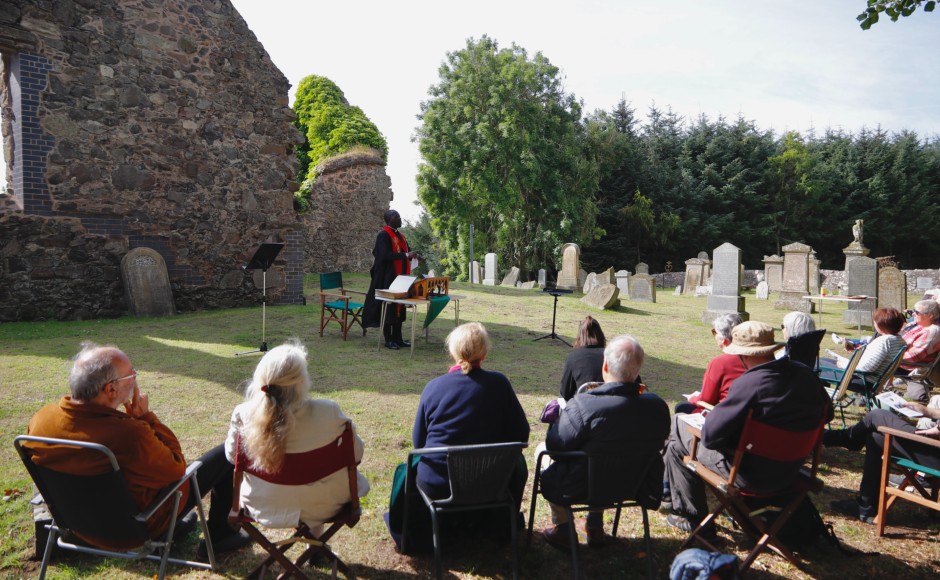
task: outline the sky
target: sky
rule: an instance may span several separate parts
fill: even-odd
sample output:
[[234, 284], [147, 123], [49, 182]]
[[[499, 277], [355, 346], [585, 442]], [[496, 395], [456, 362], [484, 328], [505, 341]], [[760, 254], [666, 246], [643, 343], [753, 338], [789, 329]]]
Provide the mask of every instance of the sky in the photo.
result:
[[408, 222], [418, 218], [415, 177], [420, 157], [413, 137], [421, 102], [428, 98], [428, 88], [439, 81], [438, 69], [448, 53], [464, 48], [468, 39], [488, 35], [505, 48], [517, 43], [531, 55], [540, 52], [561, 70], [565, 89], [584, 102], [584, 112], [613, 108], [622, 97], [631, 103], [642, 122], [651, 104], [694, 120], [701, 116], [752, 119], [759, 129], [818, 131], [831, 127], [856, 132], [864, 125], [889, 131], [914, 130], [923, 138], [940, 134], [940, 12], [916, 14], [892, 23], [886, 16], [869, 31], [861, 31], [855, 17], [867, 5], [865, 0], [794, 0], [770, 2], [747, 0], [672, 0], [668, 3], [633, 0], [514, 0], [459, 2], [440, 0], [358, 0], [354, 2], [299, 0], [230, 0], [292, 85], [290, 98], [302, 78], [313, 73], [330, 78], [376, 124], [389, 143], [388, 170], [394, 194], [392, 205]]

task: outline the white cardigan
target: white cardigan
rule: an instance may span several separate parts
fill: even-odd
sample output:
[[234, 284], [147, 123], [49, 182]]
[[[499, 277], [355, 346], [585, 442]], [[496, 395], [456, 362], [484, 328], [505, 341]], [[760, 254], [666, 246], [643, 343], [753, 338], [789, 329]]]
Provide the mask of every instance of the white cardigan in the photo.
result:
[[[296, 486], [273, 484], [246, 473], [241, 486], [241, 505], [247, 509], [251, 517], [264, 526], [270, 528], [294, 528], [302, 521], [311, 527], [315, 527], [334, 515], [350, 500], [347, 473], [340, 470], [315, 483]], [[331, 442], [341, 434], [347, 418], [334, 401], [308, 399], [294, 416], [296, 420], [293, 431], [288, 435], [286, 453], [301, 453], [321, 447]], [[247, 402], [237, 406], [233, 412], [225, 446], [226, 456], [234, 464], [236, 433], [243, 424], [242, 417], [246, 412]], [[365, 496], [371, 489], [368, 482], [360, 472], [358, 478], [358, 493], [360, 497]], [[363, 442], [356, 433], [354, 443], [356, 460], [360, 462], [363, 454]]]

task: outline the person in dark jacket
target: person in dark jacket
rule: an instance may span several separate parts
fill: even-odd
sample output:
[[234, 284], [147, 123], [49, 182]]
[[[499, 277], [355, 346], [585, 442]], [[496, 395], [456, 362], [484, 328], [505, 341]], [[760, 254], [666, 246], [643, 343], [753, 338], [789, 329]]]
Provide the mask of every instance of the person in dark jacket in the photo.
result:
[[[653, 462], [646, 474], [646, 484], [640, 488], [653, 495], [651, 507], [657, 507], [661, 498], [663, 467], [659, 453], [669, 433], [669, 410], [665, 402], [655, 394], [645, 392], [645, 386], [636, 381], [646, 356], [640, 344], [632, 336], [622, 335], [610, 341], [604, 351], [602, 369], [603, 385], [572, 397], [549, 429], [545, 445], [549, 451], [581, 451], [603, 454], [613, 453], [625, 458], [622, 473], [600, 484], [605, 495], [615, 496], [617, 487], [625, 480], [634, 478], [652, 452]], [[556, 461], [546, 468], [542, 476], [542, 493], [550, 503], [554, 525], [543, 530], [543, 537], [553, 547], [569, 549], [569, 522], [565, 511], [558, 504], [583, 500], [587, 492], [586, 464], [582, 461]], [[603, 511], [591, 511], [583, 523], [590, 547], [604, 544]]]
[[589, 315], [580, 323], [577, 337], [574, 344], [574, 351], [568, 354], [564, 363], [560, 387], [560, 396], [567, 401], [574, 396], [581, 385], [588, 382], [603, 382], [602, 369], [606, 339], [599, 322]]
[[[833, 415], [831, 402], [818, 378], [810, 368], [787, 357], [775, 360], [773, 353], [783, 345], [774, 341], [774, 329], [763, 322], [749, 321], [736, 326], [732, 333], [732, 344], [725, 349], [726, 353], [739, 355], [747, 371], [731, 384], [727, 397], [707, 415], [702, 430], [702, 439], [697, 456], [701, 463], [715, 472], [725, 476], [729, 473], [736, 447], [749, 411], [753, 411], [753, 418], [771, 426], [794, 431], [808, 431], [818, 427], [821, 421], [830, 421]], [[708, 514], [704, 484], [697, 475], [684, 466], [683, 457], [688, 455], [692, 436], [688, 429], [678, 429], [677, 436], [669, 441], [665, 454], [666, 472], [670, 483], [673, 515], [668, 516], [667, 522], [672, 526], [688, 533]], [[797, 475], [802, 461], [783, 463], [750, 456], [739, 471], [737, 485], [761, 492], [771, 493], [788, 487]], [[705, 533], [713, 535], [713, 529]]]
[[[363, 324], [365, 328], [375, 328], [381, 324], [381, 303], [375, 299], [375, 289], [388, 289], [398, 275], [408, 275], [411, 271], [411, 259], [420, 257], [417, 252], [411, 251], [404, 237], [399, 230], [402, 224], [401, 217], [397, 211], [391, 209], [384, 213], [385, 227], [378, 233], [373, 251], [374, 262], [370, 271], [371, 281], [365, 300], [363, 315]], [[383, 330], [386, 348], [397, 350], [401, 347], [411, 347], [410, 343], [404, 341], [402, 334], [402, 325], [405, 319], [405, 307], [392, 304], [387, 309], [385, 323]]]

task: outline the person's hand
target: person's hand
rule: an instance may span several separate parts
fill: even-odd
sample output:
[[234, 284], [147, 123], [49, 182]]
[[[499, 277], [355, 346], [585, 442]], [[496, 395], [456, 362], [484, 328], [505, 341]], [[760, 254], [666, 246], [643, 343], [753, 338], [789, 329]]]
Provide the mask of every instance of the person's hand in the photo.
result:
[[911, 409], [924, 415], [928, 415], [927, 407], [919, 402], [911, 401], [907, 401], [899, 406]]
[[922, 430], [916, 430], [915, 434], [937, 439], [940, 439], [940, 425], [936, 425], [933, 427], [928, 429]]
[[138, 386], [135, 385], [133, 395], [131, 400], [125, 403], [125, 410], [129, 416], [137, 418], [149, 412], [149, 399], [147, 395], [141, 393]]
[[413, 251], [410, 251], [406, 253], [406, 258], [410, 260], [414, 258], [418, 255], [417, 252]]

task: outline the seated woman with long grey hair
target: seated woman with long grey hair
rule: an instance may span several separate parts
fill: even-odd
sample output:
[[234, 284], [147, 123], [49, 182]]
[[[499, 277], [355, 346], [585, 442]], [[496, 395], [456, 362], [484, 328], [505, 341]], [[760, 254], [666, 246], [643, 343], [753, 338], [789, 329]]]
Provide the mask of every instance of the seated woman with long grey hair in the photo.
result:
[[[272, 349], [260, 360], [246, 389], [245, 401], [234, 409], [225, 445], [226, 455], [230, 462], [235, 463], [237, 435], [243, 451], [256, 470], [276, 474], [283, 466], [285, 455], [310, 451], [327, 445], [341, 435], [348, 419], [334, 401], [310, 398], [311, 384], [307, 368], [307, 350], [297, 342], [289, 342]], [[340, 470], [312, 484], [304, 485], [283, 485], [269, 482], [246, 473], [241, 486], [241, 504], [256, 521], [269, 528], [293, 528], [303, 521], [317, 534], [322, 523], [338, 513], [351, 500], [346, 470]], [[360, 497], [369, 492], [369, 482], [359, 473], [358, 490]], [[360, 462], [363, 454], [363, 441], [356, 435], [354, 439], [355, 457]]]

